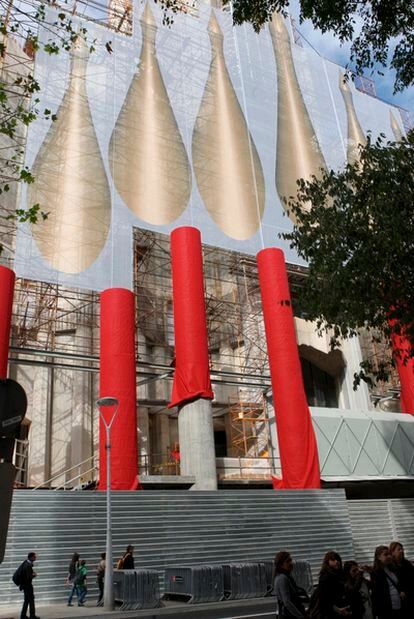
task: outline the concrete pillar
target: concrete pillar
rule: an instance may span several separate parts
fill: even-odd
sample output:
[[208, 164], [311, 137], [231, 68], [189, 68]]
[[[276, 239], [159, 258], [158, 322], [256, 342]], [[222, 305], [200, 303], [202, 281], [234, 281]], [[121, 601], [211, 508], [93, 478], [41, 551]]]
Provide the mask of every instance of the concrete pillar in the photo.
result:
[[191, 475], [195, 477], [195, 483], [190, 490], [217, 490], [217, 479], [215, 459], [214, 435], [211, 400], [199, 399], [184, 405], [179, 408], [178, 426], [179, 430], [181, 466], [181, 476]]
[[138, 420], [138, 442], [139, 446], [138, 450], [139, 456], [139, 468], [140, 474], [147, 475], [149, 474], [148, 467], [149, 464], [148, 459], [150, 452], [149, 429], [149, 423], [148, 408], [140, 406], [139, 410], [140, 412]]
[[346, 364], [344, 371], [344, 375], [339, 396], [339, 407], [356, 411], [372, 410], [372, 405], [370, 399], [368, 386], [362, 380], [356, 391], [353, 388], [354, 374], [360, 372], [360, 364], [362, 360], [362, 355], [358, 337], [354, 337], [343, 341], [341, 346], [343, 354], [345, 358]]

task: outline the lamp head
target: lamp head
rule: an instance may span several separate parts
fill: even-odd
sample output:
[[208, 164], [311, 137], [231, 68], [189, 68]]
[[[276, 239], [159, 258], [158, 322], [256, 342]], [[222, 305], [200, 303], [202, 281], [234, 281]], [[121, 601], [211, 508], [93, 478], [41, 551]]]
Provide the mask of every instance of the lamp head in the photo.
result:
[[96, 404], [100, 407], [108, 407], [115, 406], [119, 404], [119, 400], [117, 398], [109, 396], [108, 396], [100, 398], [96, 402]]

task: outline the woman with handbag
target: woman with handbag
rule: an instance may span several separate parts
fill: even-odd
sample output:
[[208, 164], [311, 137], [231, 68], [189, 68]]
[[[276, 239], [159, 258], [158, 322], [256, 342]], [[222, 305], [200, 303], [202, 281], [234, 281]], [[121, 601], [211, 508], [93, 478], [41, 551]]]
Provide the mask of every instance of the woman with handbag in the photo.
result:
[[372, 574], [372, 592], [374, 615], [377, 619], [404, 619], [407, 617], [406, 608], [406, 595], [401, 587], [401, 583], [394, 566], [391, 552], [387, 546], [381, 545], [376, 548], [374, 558], [374, 566]]
[[285, 551], [280, 551], [276, 556], [274, 561], [275, 569], [275, 581], [274, 586], [275, 594], [277, 599], [279, 615], [279, 619], [290, 619], [295, 618], [300, 619], [304, 619], [306, 616], [305, 610], [301, 602], [299, 589], [296, 584], [291, 574], [293, 567], [293, 560], [289, 552]]

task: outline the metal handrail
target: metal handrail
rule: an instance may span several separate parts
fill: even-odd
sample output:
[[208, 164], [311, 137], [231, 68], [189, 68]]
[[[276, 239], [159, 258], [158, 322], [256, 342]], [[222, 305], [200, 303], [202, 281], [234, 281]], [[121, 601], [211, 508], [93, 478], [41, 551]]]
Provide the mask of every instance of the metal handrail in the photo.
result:
[[[78, 468], [83, 465], [90, 461], [94, 462], [96, 455], [94, 454], [83, 461], [74, 465], [63, 471], [57, 473], [47, 480], [35, 486], [32, 490], [36, 490], [44, 487], [50, 485], [54, 481], [59, 478], [66, 475], [71, 471]], [[82, 473], [83, 476], [86, 473]]]
[[[258, 456], [231, 456], [223, 457], [224, 460], [235, 460], [233, 466], [229, 463], [221, 465], [217, 463], [217, 472], [219, 479], [235, 479], [238, 477], [242, 479], [270, 477], [275, 474], [280, 474], [280, 457]], [[172, 457], [171, 452], [162, 452], [153, 454], [142, 454], [138, 459], [140, 472], [148, 475], [161, 474], [167, 475], [170, 474], [180, 475], [180, 462]], [[63, 477], [65, 481], [57, 486], [54, 490], [66, 490], [70, 486], [72, 490], [75, 483], [90, 474], [95, 473], [98, 469], [96, 462], [97, 458], [97, 454], [89, 457], [83, 461], [55, 475], [48, 480], [34, 487], [34, 490], [47, 486], [55, 480]], [[69, 479], [65, 479], [69, 472], [80, 468], [90, 461], [91, 465], [87, 470], [80, 471]], [[266, 462], [267, 466], [261, 467], [259, 462]], [[84, 481], [94, 481], [94, 476], [89, 480]], [[251, 462], [246, 465], [246, 460]]]
[[98, 468], [95, 464], [94, 466], [86, 471], [84, 471], [71, 479], [67, 480], [62, 484], [53, 489], [55, 490], [53, 491], [62, 490], [60, 489], [66, 490], [66, 486], [76, 481], [81, 479], [84, 476], [90, 473], [95, 472], [99, 469]]

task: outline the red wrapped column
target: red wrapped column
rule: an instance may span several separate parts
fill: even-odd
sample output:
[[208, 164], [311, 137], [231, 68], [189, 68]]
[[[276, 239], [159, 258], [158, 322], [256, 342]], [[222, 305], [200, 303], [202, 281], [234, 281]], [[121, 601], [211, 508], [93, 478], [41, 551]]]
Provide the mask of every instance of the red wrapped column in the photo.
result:
[[171, 248], [175, 345], [175, 372], [171, 400], [169, 407], [179, 406], [187, 402], [200, 398], [213, 399], [210, 377], [206, 320], [201, 239], [198, 229], [191, 227], [181, 227], [174, 230], [171, 234]]
[[320, 488], [320, 476], [317, 446], [311, 418], [304, 389], [295, 331], [287, 274], [283, 252], [275, 247], [259, 251], [257, 259], [271, 378], [282, 472], [282, 478], [276, 486], [280, 488], [293, 489]]
[[0, 379], [7, 378], [7, 374], [9, 349], [12, 309], [15, 278], [14, 272], [10, 269], [0, 265]]
[[[393, 349], [395, 352], [394, 356], [396, 363], [400, 381], [400, 397], [401, 411], [408, 414], [414, 415], [414, 357], [407, 357], [411, 350], [410, 342], [404, 336], [393, 334], [392, 339]], [[407, 359], [405, 363], [403, 358]]]
[[[111, 288], [102, 292], [100, 299], [100, 397], [116, 397], [119, 402], [119, 409], [111, 429], [111, 488], [117, 490], [128, 490], [137, 488], [138, 462], [137, 437], [135, 337], [135, 302], [133, 293], [129, 290], [121, 288]], [[106, 489], [105, 427], [100, 421], [100, 478], [99, 489]], [[114, 412], [110, 409], [102, 408], [103, 414], [109, 416]]]

